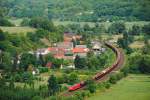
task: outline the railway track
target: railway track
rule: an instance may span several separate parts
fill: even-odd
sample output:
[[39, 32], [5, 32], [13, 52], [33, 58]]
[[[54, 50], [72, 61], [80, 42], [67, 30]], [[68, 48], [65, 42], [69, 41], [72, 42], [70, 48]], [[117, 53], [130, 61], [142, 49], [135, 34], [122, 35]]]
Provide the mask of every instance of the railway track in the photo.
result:
[[[115, 71], [119, 70], [123, 65], [124, 63], [124, 54], [122, 50], [123, 49], [120, 49], [108, 43], [105, 43], [106, 46], [110, 48], [115, 52], [116, 56], [116, 61], [109, 67], [100, 72], [99, 72], [91, 79], [94, 81], [98, 83], [106, 80], [110, 77], [108, 76]], [[84, 85], [82, 85], [83, 83], [81, 84], [81, 83], [82, 82], [79, 83], [76, 85], [80, 84], [80, 87], [72, 91], [69, 91], [69, 90], [62, 93], [60, 94], [63, 96], [69, 96], [73, 95], [75, 91], [79, 91], [85, 88], [86, 86], [85, 82]]]

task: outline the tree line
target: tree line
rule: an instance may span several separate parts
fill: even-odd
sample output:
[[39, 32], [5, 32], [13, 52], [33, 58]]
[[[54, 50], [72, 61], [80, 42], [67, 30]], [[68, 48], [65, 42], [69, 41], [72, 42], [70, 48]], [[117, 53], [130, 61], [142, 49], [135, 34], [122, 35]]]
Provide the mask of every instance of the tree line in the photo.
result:
[[60, 2], [56, 2], [55, 0], [51, 0], [43, 1], [38, 0], [34, 1], [33, 0], [29, 1], [23, 0], [20, 1], [16, 0], [7, 0], [3, 1], [1, 0], [0, 3], [1, 4], [0, 7], [5, 9], [1, 10], [1, 12], [3, 11], [6, 16], [21, 18], [26, 17], [30, 18], [35, 17], [42, 17], [52, 19], [58, 19], [64, 21], [64, 20], [77, 21], [90, 21], [94, 22], [99, 21], [105, 21], [110, 20], [108, 21], [125, 20], [129, 21], [142, 20], [150, 20], [149, 4], [150, 4], [149, 0], [124, 0], [116, 0], [112, 1], [108, 0], [102, 1], [104, 0], [95, 0], [94, 2], [90, 0], [85, 0], [87, 1], [80, 0], [78, 1], [74, 0], [66, 1], [60, 0]]

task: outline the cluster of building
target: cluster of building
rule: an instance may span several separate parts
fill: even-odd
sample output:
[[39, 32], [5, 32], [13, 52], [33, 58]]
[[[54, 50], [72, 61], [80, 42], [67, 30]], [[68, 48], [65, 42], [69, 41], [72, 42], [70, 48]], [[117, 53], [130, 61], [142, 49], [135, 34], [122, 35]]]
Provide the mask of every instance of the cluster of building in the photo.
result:
[[75, 45], [73, 44], [73, 40], [76, 41], [80, 41], [82, 37], [83, 36], [72, 34], [74, 33], [64, 33], [64, 41], [62, 42], [54, 43], [56, 44], [52, 47], [45, 48], [41, 49], [38, 49], [36, 55], [37, 53], [37, 56], [41, 54], [44, 55], [48, 55], [46, 54], [50, 53], [55, 57], [53, 58], [62, 59], [66, 59], [71, 60], [75, 59], [76, 55], [79, 55], [81, 57], [86, 57], [86, 56], [89, 51], [89, 50], [86, 45]]
[[59, 59], [74, 60], [76, 56], [77, 55], [81, 57], [86, 57], [86, 56], [89, 51], [93, 51], [95, 55], [98, 55], [105, 51], [105, 48], [103, 48], [101, 43], [98, 41], [92, 41], [91, 43], [92, 47], [91, 49], [87, 48], [87, 45], [74, 45], [74, 42], [72, 41], [81, 41], [82, 37], [81, 35], [77, 35], [72, 33], [64, 33], [64, 41], [62, 42], [55, 43], [54, 46], [46, 48], [38, 49], [36, 52], [36, 53], [38, 57], [41, 53], [41, 55], [45, 55], [49, 54], [49, 53], [53, 55], [53, 57]]

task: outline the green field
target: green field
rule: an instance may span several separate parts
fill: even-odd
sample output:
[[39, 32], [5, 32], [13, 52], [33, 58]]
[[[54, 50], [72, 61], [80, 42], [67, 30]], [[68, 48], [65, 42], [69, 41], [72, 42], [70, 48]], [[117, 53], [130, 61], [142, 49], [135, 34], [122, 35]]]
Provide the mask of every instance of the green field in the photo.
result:
[[127, 78], [123, 79], [109, 89], [104, 92], [98, 92], [93, 96], [86, 100], [150, 100], [150, 75], [129, 75]]
[[[58, 25], [63, 25], [76, 24], [80, 24], [81, 26], [85, 26], [83, 25], [87, 24], [91, 27], [94, 27], [95, 25], [95, 23], [93, 22], [79, 22], [65, 21], [55, 21], [57, 20], [53, 21], [55, 23], [53, 24], [57, 26]], [[131, 28], [133, 25], [137, 25], [142, 26], [146, 24], [149, 24], [150, 22], [148, 21], [137, 21], [133, 22], [125, 22], [125, 24], [127, 28]], [[104, 25], [106, 29], [110, 26], [112, 22], [99, 22], [100, 25]]]
[[[87, 24], [91, 27], [94, 27], [95, 25], [95, 23], [93, 22], [79, 22], [67, 21], [63, 21], [53, 20], [54, 25], [59, 26], [57, 25], [62, 25], [77, 24], [81, 24], [79, 25], [84, 26], [86, 24]], [[142, 26], [146, 24], [149, 24], [150, 22], [148, 21], [135, 21], [131, 22], [125, 22], [125, 24], [127, 28], [131, 28], [133, 25], [137, 25]], [[8, 20], [17, 26], [20, 26], [20, 24], [23, 19], [10, 19]], [[104, 25], [106, 29], [110, 26], [112, 22], [99, 22], [100, 25]]]
[[0, 26], [0, 30], [1, 28], [4, 32], [15, 33], [22, 33], [33, 32], [37, 29], [29, 27], [8, 27]]
[[20, 26], [23, 19], [19, 18], [21, 19], [18, 18], [18, 19], [13, 18], [15, 19], [12, 18], [8, 20], [16, 26]]

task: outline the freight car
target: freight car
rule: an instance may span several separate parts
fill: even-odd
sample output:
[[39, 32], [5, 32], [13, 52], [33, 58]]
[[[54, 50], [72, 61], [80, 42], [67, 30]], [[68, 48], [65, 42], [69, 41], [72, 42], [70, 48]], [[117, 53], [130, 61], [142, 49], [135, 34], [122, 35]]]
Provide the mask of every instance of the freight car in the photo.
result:
[[[110, 43], [105, 43], [105, 45], [112, 49], [115, 53], [116, 54], [116, 58], [117, 58], [114, 64], [111, 66], [96, 74], [92, 80], [95, 81], [99, 80], [100, 79], [114, 70], [118, 65], [120, 61], [121, 57], [120, 56], [120, 52], [117, 48], [112, 45], [108, 44]], [[71, 92], [72, 91], [74, 91], [83, 87], [86, 85], [86, 82], [84, 81], [81, 82], [76, 84], [68, 88], [70, 89], [67, 89]]]

